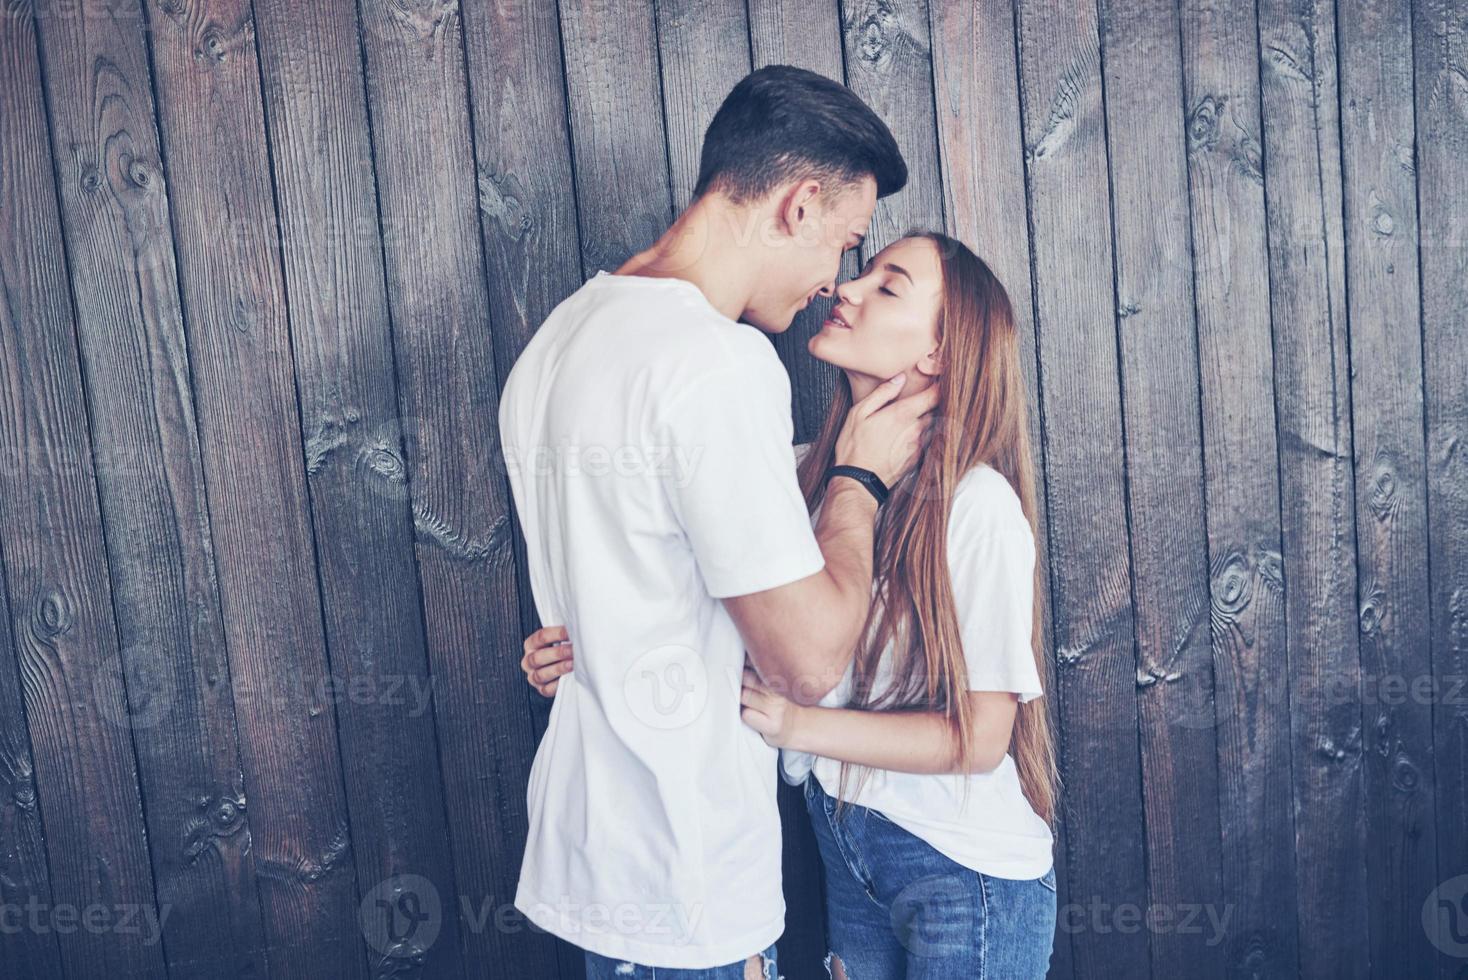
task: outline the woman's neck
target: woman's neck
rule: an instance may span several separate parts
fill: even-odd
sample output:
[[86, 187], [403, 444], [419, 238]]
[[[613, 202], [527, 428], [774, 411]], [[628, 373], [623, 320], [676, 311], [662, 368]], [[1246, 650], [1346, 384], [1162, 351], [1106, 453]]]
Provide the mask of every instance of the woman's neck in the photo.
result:
[[[844, 369], [852, 394], [853, 404], [862, 400], [878, 387], [886, 378], [873, 376], [848, 369]], [[906, 381], [898, 397], [903, 397], [914, 394], [925, 389], [934, 383], [934, 379], [914, 369], [910, 369], [905, 372]]]

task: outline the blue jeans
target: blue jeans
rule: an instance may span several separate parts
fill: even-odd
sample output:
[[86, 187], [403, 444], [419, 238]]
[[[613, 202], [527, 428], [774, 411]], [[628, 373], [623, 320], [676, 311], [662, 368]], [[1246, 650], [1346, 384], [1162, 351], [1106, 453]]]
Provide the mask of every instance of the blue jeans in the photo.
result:
[[[589, 951], [585, 951], [586, 980], [745, 980], [746, 960], [709, 968], [697, 969], [683, 969], [663, 967], [652, 967], [606, 957]], [[776, 946], [772, 944], [761, 953], [764, 980], [778, 980], [776, 965]]]
[[1046, 977], [1056, 928], [1057, 905], [1054, 867], [1035, 880], [994, 878], [959, 864], [873, 809], [846, 803], [839, 823], [835, 814], [836, 803], [811, 773], [805, 781], [805, 798], [824, 866], [830, 952], [840, 959], [850, 980], [948, 980], [959, 977], [981, 980], [1022, 980]]

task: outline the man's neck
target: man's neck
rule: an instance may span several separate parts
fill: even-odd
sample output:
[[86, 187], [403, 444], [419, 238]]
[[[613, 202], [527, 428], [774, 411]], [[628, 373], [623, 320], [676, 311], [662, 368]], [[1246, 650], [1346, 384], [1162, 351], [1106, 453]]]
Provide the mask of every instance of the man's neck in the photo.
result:
[[713, 307], [731, 320], [738, 320], [748, 306], [759, 276], [753, 248], [740, 245], [759, 235], [761, 215], [749, 209], [735, 207], [717, 195], [711, 195], [693, 203], [658, 240], [617, 269], [615, 274], [684, 279], [700, 289]]

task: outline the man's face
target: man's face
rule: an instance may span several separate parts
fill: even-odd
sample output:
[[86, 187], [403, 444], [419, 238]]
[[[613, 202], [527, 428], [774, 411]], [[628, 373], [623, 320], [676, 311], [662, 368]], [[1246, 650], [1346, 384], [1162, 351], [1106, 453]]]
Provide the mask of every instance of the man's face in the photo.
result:
[[769, 274], [742, 318], [768, 333], [781, 333], [789, 327], [795, 316], [819, 295], [832, 295], [844, 252], [863, 243], [876, 203], [876, 181], [867, 175], [858, 182], [826, 195], [810, 191], [815, 182], [799, 184], [779, 197], [781, 203], [771, 219], [773, 225], [766, 241], [773, 251]]

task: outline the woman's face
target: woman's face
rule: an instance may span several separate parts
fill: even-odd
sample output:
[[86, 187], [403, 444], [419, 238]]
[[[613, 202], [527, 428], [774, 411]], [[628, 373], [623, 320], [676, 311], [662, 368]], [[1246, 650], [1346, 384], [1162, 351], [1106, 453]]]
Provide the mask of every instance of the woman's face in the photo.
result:
[[807, 344], [812, 355], [852, 373], [881, 381], [903, 372], [908, 376], [903, 392], [908, 395], [931, 385], [940, 371], [938, 356], [938, 320], [942, 291], [941, 265], [936, 246], [925, 238], [906, 238], [896, 241], [871, 258], [859, 277], [836, 287], [837, 301], [830, 316]]

